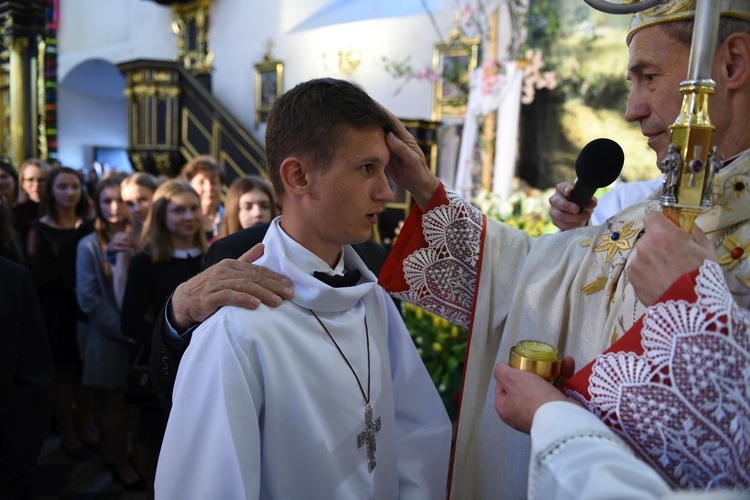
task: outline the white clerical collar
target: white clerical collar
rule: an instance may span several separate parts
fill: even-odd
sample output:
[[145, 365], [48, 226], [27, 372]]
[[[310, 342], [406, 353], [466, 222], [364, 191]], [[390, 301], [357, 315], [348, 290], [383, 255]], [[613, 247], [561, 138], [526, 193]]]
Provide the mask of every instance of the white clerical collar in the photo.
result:
[[293, 261], [301, 268], [307, 270], [311, 275], [315, 272], [320, 272], [331, 275], [342, 275], [346, 272], [344, 261], [344, 256], [343, 247], [339, 255], [339, 259], [336, 265], [332, 268], [323, 260], [297, 242], [287, 234], [279, 223], [278, 227], [280, 236], [284, 244], [287, 248], [296, 249], [293, 253]]
[[201, 249], [198, 247], [194, 247], [186, 250], [176, 249], [173, 250], [173, 258], [183, 259], [194, 258], [198, 257], [202, 255]]
[[[254, 263], [287, 276], [293, 283], [294, 295], [290, 301], [300, 306], [320, 312], [337, 312], [347, 310], [353, 307], [376, 285], [377, 279], [349, 244], [342, 247], [342, 256], [334, 268], [297, 242], [282, 230], [279, 223], [280, 218], [276, 218], [271, 224], [263, 241], [265, 248], [264, 254]], [[340, 288], [335, 288], [324, 284], [312, 275], [315, 271], [331, 274], [337, 271], [342, 275], [344, 268], [348, 271], [360, 270], [361, 277], [357, 285]]]

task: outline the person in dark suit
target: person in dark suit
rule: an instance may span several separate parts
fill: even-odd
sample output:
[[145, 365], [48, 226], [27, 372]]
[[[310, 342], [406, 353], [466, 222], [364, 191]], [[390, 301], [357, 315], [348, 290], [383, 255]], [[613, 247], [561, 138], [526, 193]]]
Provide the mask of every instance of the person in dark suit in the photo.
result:
[[30, 498], [29, 474], [37, 459], [50, 425], [51, 411], [51, 391], [54, 373], [51, 348], [46, 332], [38, 297], [30, 274], [25, 268], [5, 258], [0, 257], [0, 275], [3, 283], [0, 287], [0, 376], [0, 498]]
[[[173, 295], [167, 301], [157, 318], [152, 338], [152, 346], [149, 370], [153, 385], [160, 402], [167, 411], [171, 408], [172, 392], [179, 363], [190, 342], [192, 333], [198, 325], [225, 304], [254, 309], [261, 303], [274, 306], [292, 297], [291, 283], [283, 276], [252, 264], [264, 252], [261, 243], [270, 223], [260, 225], [247, 228], [215, 241], [209, 248], [203, 272], [177, 287]], [[352, 246], [370, 270], [377, 276], [387, 256], [386, 248], [372, 240]]]

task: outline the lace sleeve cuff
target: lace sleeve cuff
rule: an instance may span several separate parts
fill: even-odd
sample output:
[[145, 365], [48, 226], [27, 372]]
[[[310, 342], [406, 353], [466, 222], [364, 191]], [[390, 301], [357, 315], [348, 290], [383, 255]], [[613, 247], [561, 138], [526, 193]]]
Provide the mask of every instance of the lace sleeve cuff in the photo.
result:
[[468, 326], [470, 322], [478, 270], [484, 226], [484, 217], [481, 212], [452, 191], [441, 184], [423, 215], [417, 209], [410, 214], [381, 273], [380, 283], [388, 292], [401, 299], [424, 308], [456, 324]]

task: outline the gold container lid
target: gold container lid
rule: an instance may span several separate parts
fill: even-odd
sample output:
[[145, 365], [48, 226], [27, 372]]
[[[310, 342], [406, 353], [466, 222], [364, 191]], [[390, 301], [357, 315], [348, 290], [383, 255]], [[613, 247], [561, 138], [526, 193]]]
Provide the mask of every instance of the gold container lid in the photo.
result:
[[558, 377], [561, 369], [561, 357], [559, 352], [554, 346], [541, 342], [528, 340], [524, 340], [512, 347], [510, 353], [509, 365], [517, 369], [528, 372], [537, 374], [546, 380], [552, 382]]

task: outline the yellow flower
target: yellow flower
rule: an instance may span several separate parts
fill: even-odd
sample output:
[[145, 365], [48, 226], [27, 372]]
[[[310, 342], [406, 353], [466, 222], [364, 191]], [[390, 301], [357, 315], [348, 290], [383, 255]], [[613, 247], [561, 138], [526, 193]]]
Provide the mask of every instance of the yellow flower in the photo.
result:
[[631, 229], [635, 221], [630, 221], [618, 231], [616, 230], [611, 233], [602, 235], [601, 238], [604, 241], [598, 245], [594, 250], [600, 252], [605, 251], [606, 255], [605, 262], [610, 261], [619, 250], [627, 250], [631, 248], [629, 240], [639, 233], [639, 229]]
[[722, 266], [726, 266], [729, 271], [735, 268], [742, 259], [746, 258], [750, 249], [750, 239], [743, 244], [739, 238], [733, 234], [726, 237], [722, 242], [722, 244], [728, 253], [719, 258], [719, 262]]
[[432, 348], [434, 352], [440, 352], [442, 351], [443, 347], [440, 343], [436, 342], [435, 342], [432, 344]]

